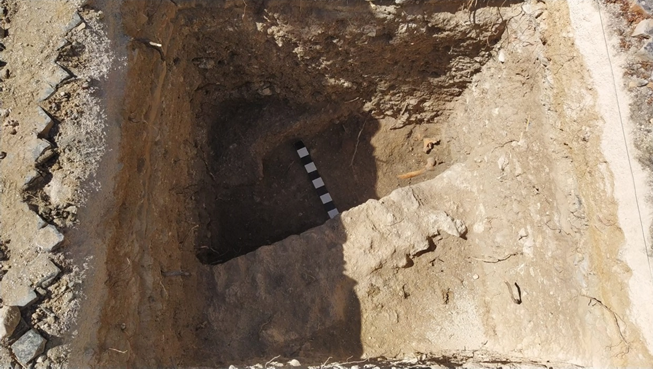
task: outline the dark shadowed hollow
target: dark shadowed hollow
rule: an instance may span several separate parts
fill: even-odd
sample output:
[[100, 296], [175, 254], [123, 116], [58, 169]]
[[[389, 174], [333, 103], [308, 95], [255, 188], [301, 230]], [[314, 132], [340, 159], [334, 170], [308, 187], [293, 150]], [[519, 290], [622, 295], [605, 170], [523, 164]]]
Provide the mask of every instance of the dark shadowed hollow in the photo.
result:
[[[384, 1], [375, 6], [363, 1], [305, 2], [299, 5], [288, 1], [169, 1], [128, 2], [133, 50], [166, 59], [166, 81], [173, 90], [183, 89], [187, 95], [174, 97], [167, 92], [158, 95], [163, 109], [189, 109], [181, 118], [195, 133], [192, 142], [199, 164], [195, 177], [197, 207], [201, 223], [197, 230], [197, 256], [203, 263], [218, 264], [324, 223], [328, 219], [292, 147], [295, 140], [305, 141], [340, 212], [387, 193], [410, 182], [395, 178], [402, 173], [417, 170], [425, 166], [414, 153], [421, 151], [424, 137], [439, 138], [447, 102], [458, 95], [481, 67], [504, 28], [504, 22], [477, 24], [471, 11], [466, 29], [448, 27], [460, 26], [441, 17], [459, 10], [464, 2], [438, 1], [416, 1], [404, 6], [404, 14], [385, 14]], [[434, 149], [439, 165], [434, 172], [415, 178], [413, 182], [430, 178], [450, 165], [447, 145], [443, 144]]]

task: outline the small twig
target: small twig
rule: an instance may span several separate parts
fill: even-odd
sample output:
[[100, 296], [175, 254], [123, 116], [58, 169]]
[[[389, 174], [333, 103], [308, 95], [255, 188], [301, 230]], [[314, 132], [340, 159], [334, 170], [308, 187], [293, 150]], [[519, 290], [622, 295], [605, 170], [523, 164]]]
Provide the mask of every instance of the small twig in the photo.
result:
[[489, 263], [496, 263], [507, 260], [513, 256], [521, 255], [523, 253], [521, 252], [515, 252], [510, 254], [509, 254], [502, 257], [493, 259], [485, 258], [471, 257], [471, 258], [482, 262]]
[[271, 314], [268, 320], [262, 324], [259, 328], [259, 336], [260, 334], [268, 324], [270, 324], [273, 319], [275, 314]]
[[517, 304], [521, 304], [522, 302], [521, 294], [521, 290], [518, 284], [516, 283], [514, 283], [514, 284], [517, 289], [517, 297], [514, 296], [514, 292], [512, 288], [508, 282], [506, 281], [504, 282], [509, 290], [509, 292], [514, 303]]
[[122, 354], [126, 354], [127, 352], [127, 350], [123, 351], [113, 348], [108, 348], [108, 350], [114, 351]]
[[[368, 360], [360, 360], [358, 361], [348, 361], [340, 363], [339, 364], [339, 365], [343, 365], [356, 364], [368, 362]], [[352, 358], [351, 356], [346, 359], [348, 360]]]
[[274, 357], [267, 362], [265, 363], [264, 368], [266, 369], [268, 368], [268, 364], [269, 364], [276, 359], [280, 357], [280, 355], [278, 355]]
[[164, 292], [165, 292], [166, 300], [168, 299], [169, 293], [168, 294], [167, 290], [163, 284], [161, 280], [159, 280], [159, 282], [161, 286], [162, 287]]
[[426, 169], [419, 169], [421, 170], [413, 171], [401, 174], [396, 177], [399, 179], [407, 179], [411, 178], [416, 177], [426, 172]]
[[328, 357], [325, 362], [324, 362], [321, 366], [322, 369], [328, 362], [332, 357]]
[[353, 167], [353, 163], [356, 155], [360, 140], [361, 135], [365, 127], [365, 126], [367, 119], [366, 117], [365, 120], [364, 120], [361, 128], [358, 134], [354, 152], [351, 159], [350, 163], [350, 167]]
[[356, 101], [360, 99], [360, 97], [357, 97], [353, 99], [348, 101], [345, 101], [345, 103], [350, 103]]

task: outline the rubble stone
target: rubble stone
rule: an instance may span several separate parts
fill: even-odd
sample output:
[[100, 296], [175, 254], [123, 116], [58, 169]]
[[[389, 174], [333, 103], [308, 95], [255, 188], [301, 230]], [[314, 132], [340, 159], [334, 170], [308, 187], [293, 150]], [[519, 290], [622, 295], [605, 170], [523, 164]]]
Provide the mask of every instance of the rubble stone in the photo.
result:
[[46, 254], [39, 254], [34, 261], [33, 261], [28, 265], [30, 282], [35, 286], [47, 286], [52, 280], [58, 276], [61, 271], [49, 258]]
[[2, 290], [0, 290], [0, 296], [2, 299], [4, 304], [12, 306], [23, 307], [29, 306], [38, 299], [38, 297], [33, 289], [29, 287], [22, 283], [13, 283], [15, 284], [2, 283]]
[[11, 347], [14, 354], [18, 362], [23, 365], [27, 365], [32, 360], [40, 355], [44, 350], [47, 340], [39, 335], [33, 328], [16, 341]]
[[38, 136], [42, 138], [49, 136], [49, 132], [53, 125], [53, 121], [51, 117], [47, 113], [47, 112], [40, 107], [38, 107], [38, 114], [39, 118], [36, 122], [36, 131]]
[[38, 231], [34, 241], [35, 246], [40, 249], [46, 251], [50, 252], [55, 250], [64, 240], [64, 236], [52, 225], [47, 226], [42, 228]]
[[34, 162], [36, 162], [41, 155], [48, 149], [52, 146], [51, 145], [47, 140], [41, 139], [37, 139], [33, 147], [30, 148], [28, 152], [29, 152], [29, 159]]
[[632, 34], [633, 37], [640, 36], [649, 37], [653, 36], [653, 19], [646, 19], [641, 21], [640, 21], [635, 28]]
[[19, 323], [21, 318], [20, 311], [17, 307], [13, 306], [8, 306], [4, 305], [0, 310], [0, 340], [10, 337]]

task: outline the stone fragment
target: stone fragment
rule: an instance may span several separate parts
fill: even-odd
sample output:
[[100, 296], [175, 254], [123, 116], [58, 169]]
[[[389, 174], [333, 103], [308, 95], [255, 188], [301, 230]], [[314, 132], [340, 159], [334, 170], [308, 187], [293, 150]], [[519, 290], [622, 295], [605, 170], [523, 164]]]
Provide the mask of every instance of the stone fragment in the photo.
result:
[[12, 367], [13, 359], [11, 355], [11, 353], [9, 349], [3, 346], [0, 346], [0, 367], [3, 368], [10, 368]]
[[36, 162], [41, 155], [48, 149], [52, 146], [51, 145], [47, 140], [41, 139], [37, 139], [34, 143], [32, 147], [27, 150], [29, 150], [28, 152], [29, 158], [32, 162]]
[[635, 28], [632, 34], [633, 37], [640, 36], [646, 37], [650, 38], [653, 34], [653, 19], [647, 19], [640, 21]]
[[59, 363], [63, 362], [66, 358], [68, 353], [68, 346], [66, 345], [59, 345], [61, 346], [57, 346], [50, 348], [47, 352], [47, 356], [51, 361], [55, 363]]
[[424, 153], [429, 154], [434, 147], [440, 143], [440, 139], [431, 138], [427, 138], [429, 137], [423, 139], [423, 149]]
[[57, 64], [53, 63], [48, 70], [46, 70], [44, 79], [51, 87], [55, 88], [62, 82], [71, 77], [71, 76], [67, 71]]
[[454, 219], [447, 214], [443, 211], [436, 211], [427, 215], [429, 222], [436, 228], [456, 237], [462, 237], [466, 234], [467, 230], [466, 226], [462, 221], [458, 219]]
[[41, 177], [41, 175], [36, 169], [32, 169], [27, 172], [23, 182], [22, 190], [26, 190], [27, 189], [35, 183], [36, 183], [37, 179]]
[[653, 41], [650, 41], [644, 45], [640, 50], [635, 53], [635, 57], [640, 60], [642, 61], [646, 61], [650, 62], [653, 61]]
[[64, 33], [67, 33], [78, 26], [83, 22], [83, 20], [77, 12], [75, 12], [72, 17], [71, 21], [64, 27]]
[[19, 323], [21, 318], [20, 311], [17, 306], [10, 306], [4, 305], [0, 310], [0, 340], [10, 337]]
[[646, 86], [649, 82], [648, 80], [640, 78], [636, 78], [634, 81], [636, 86], [638, 87], [642, 87]]
[[70, 44], [70, 43], [67, 39], [63, 38], [57, 45], [56, 50], [59, 50], [66, 46]]
[[297, 367], [301, 365], [299, 361], [295, 359], [291, 359], [293, 360], [288, 361], [288, 365], [295, 367]]
[[37, 101], [41, 102], [46, 100], [54, 94], [56, 90], [52, 86], [47, 83], [43, 83], [38, 96]]
[[64, 236], [52, 225], [49, 225], [38, 230], [34, 241], [35, 246], [41, 250], [50, 252], [55, 250], [64, 240]]
[[24, 284], [20, 283], [9, 284], [3, 283], [2, 288], [0, 292], [0, 296], [2, 299], [4, 304], [10, 306], [24, 307], [28, 306], [34, 302], [38, 299], [38, 297], [33, 289], [29, 287]]
[[210, 69], [214, 68], [215, 64], [215, 59], [213, 58], [196, 58], [191, 61], [199, 68], [202, 69]]
[[505, 155], [502, 155], [498, 160], [497, 162], [498, 166], [501, 171], [504, 171], [507, 166], [509, 162]]
[[40, 355], [44, 350], [46, 342], [46, 339], [42, 337], [33, 328], [16, 341], [11, 347], [14, 354], [17, 360], [21, 365], [25, 366], [32, 360]]
[[38, 117], [36, 122], [36, 133], [40, 138], [44, 138], [48, 136], [49, 132], [53, 125], [53, 121], [47, 112], [40, 107], [38, 107]]
[[34, 369], [48, 369], [52, 368], [52, 364], [47, 358], [43, 358], [46, 356], [44, 355], [40, 355], [35, 364]]
[[505, 51], [502, 49], [501, 49], [498, 54], [498, 61], [502, 63], [504, 63], [506, 58], [505, 55]]
[[526, 14], [532, 15], [533, 16], [537, 18], [541, 16], [545, 10], [545, 5], [541, 3], [528, 3], [528, 2], [523, 4], [522, 8]]
[[55, 278], [60, 274], [60, 270], [50, 259], [46, 254], [40, 254], [28, 265], [30, 282], [35, 286], [42, 286], [47, 287], [52, 281]]

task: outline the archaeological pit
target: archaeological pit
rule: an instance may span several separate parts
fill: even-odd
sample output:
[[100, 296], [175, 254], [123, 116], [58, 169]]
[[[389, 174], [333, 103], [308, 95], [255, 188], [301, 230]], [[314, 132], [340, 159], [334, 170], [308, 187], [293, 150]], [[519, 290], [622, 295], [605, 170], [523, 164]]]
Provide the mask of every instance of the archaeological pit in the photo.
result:
[[[163, 181], [189, 174], [188, 183], [179, 183], [176, 192], [194, 202], [191, 213], [198, 226], [194, 231], [196, 254], [202, 263], [219, 264], [324, 223], [328, 218], [292, 145], [300, 139], [306, 144], [338, 209], [344, 211], [372, 199], [377, 199], [402, 186], [431, 178], [452, 164], [447, 143], [441, 141], [448, 103], [462, 92], [489, 57], [494, 44], [500, 39], [506, 23], [496, 16], [497, 10], [479, 9], [481, 16], [461, 27], [474, 14], [459, 12], [461, 3], [441, 1], [405, 7], [405, 23], [398, 22], [390, 6], [334, 2], [327, 5], [311, 2], [297, 6], [292, 2], [216, 3], [212, 1], [145, 5], [138, 1], [124, 3], [123, 20], [128, 37], [129, 81], [138, 81], [126, 87], [129, 93], [124, 111], [127, 128], [138, 141], [148, 134], [156, 133], [155, 150], [145, 155], [131, 155], [135, 173], [153, 175]], [[436, 169], [407, 181], [396, 176], [426, 167], [428, 157], [424, 151], [424, 140], [432, 139], [428, 152], [437, 162]]]
[[[402, 187], [431, 179], [450, 167], [461, 155], [452, 155], [445, 129], [451, 102], [461, 94], [488, 60], [507, 25], [502, 15], [515, 1], [484, 2], [476, 6], [460, 1], [407, 2], [399, 13], [392, 2], [340, 1], [324, 3], [313, 1], [125, 1], [112, 21], [115, 42], [125, 46], [124, 98], [119, 107], [109, 107], [120, 121], [120, 149], [115, 224], [107, 263], [122, 263], [139, 258], [158, 275], [145, 277], [147, 288], [160, 289], [158, 280], [176, 285], [166, 287], [166, 293], [201, 294], [202, 298], [186, 296], [193, 326], [203, 326], [181, 345], [197, 342], [216, 350], [211, 359], [224, 363], [254, 362], [279, 349], [281, 354], [319, 360], [360, 356], [360, 318], [350, 282], [343, 279], [342, 235], [331, 241], [329, 256], [305, 255], [305, 265], [285, 266], [272, 277], [273, 289], [283, 288], [284, 280], [298, 278], [306, 291], [296, 290], [273, 298], [291, 299], [299, 306], [290, 310], [299, 320], [279, 323], [289, 332], [265, 331], [270, 315], [263, 312], [249, 316], [232, 304], [221, 304], [225, 297], [218, 278], [210, 282], [201, 278], [249, 253], [321, 225], [329, 219], [293, 145], [303, 140], [340, 213]], [[109, 305], [133, 300], [136, 289], [110, 288]], [[213, 327], [211, 319], [231, 319], [229, 332], [219, 332]], [[259, 279], [246, 267], [228, 279]], [[103, 335], [111, 341], [131, 332], [110, 328]], [[148, 319], [163, 319], [167, 313], [159, 304]], [[321, 294], [332, 294], [332, 302], [310, 301]], [[416, 171], [421, 174], [404, 179], [397, 176]], [[192, 277], [169, 277], [181, 270]], [[289, 262], [288, 257], [277, 256], [275, 263]], [[164, 324], [179, 325], [173, 317]]]
[[[504, 365], [544, 367], [641, 366], [652, 361], [642, 306], [632, 282], [643, 275], [630, 233], [619, 228], [622, 190], [612, 160], [627, 157], [602, 151], [602, 130], [615, 120], [608, 111], [617, 111], [605, 87], [605, 57], [587, 45], [603, 45], [594, 7], [575, 2], [500, 0], [95, 0], [80, 2], [57, 50], [57, 62], [68, 76], [40, 105], [55, 122], [47, 135], [53, 153], [37, 165], [23, 195], [30, 208], [65, 234], [61, 253], [71, 262], [70, 273], [79, 273], [80, 311], [67, 336], [47, 335], [48, 342], [70, 342], [70, 367], [224, 367], [260, 364], [264, 367], [300, 362], [302, 366], [355, 365], [452, 367], [470, 363], [496, 368]], [[91, 101], [105, 125], [91, 145], [71, 121], [86, 114], [84, 101]], [[297, 152], [298, 141], [305, 145], [322, 180], [315, 181]], [[330, 217], [324, 204], [322, 182], [339, 214]], [[74, 169], [98, 159], [94, 176]], [[82, 183], [81, 189], [67, 189], [66, 180]], [[36, 319], [49, 313], [31, 307]]]

